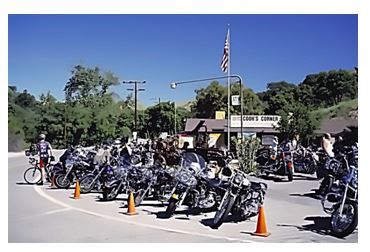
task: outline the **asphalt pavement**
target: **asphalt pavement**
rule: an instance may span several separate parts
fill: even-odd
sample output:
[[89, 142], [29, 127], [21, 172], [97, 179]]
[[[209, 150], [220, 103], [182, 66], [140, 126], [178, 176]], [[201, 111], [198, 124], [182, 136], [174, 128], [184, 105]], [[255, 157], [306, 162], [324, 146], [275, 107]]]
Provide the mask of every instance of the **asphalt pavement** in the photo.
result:
[[[130, 216], [126, 215], [127, 209], [126, 204], [128, 195], [121, 195], [113, 202], [101, 202], [99, 193], [81, 194], [81, 199], [73, 199], [74, 186], [68, 190], [51, 188], [49, 184], [43, 186], [31, 185], [26, 184], [23, 179], [23, 173], [29, 166], [26, 156], [13, 154], [8, 156], [8, 239], [9, 243], [80, 242], [193, 242], [221, 243], [232, 242], [264, 242], [299, 243], [303, 242], [314, 243], [356, 243], [358, 239], [358, 231], [343, 239], [336, 238], [330, 235], [330, 217], [322, 209], [320, 201], [314, 197], [314, 189], [318, 188], [320, 182], [310, 175], [296, 174], [293, 182], [288, 182], [283, 178], [270, 178], [263, 180], [268, 186], [264, 207], [268, 231], [272, 234], [268, 237], [257, 237], [250, 234], [255, 231], [257, 223], [257, 216], [242, 222], [227, 221], [218, 229], [213, 229], [209, 226], [215, 213], [194, 213], [187, 211], [186, 207], [178, 209], [174, 217], [170, 219], [159, 219], [160, 213], [166, 209], [160, 202], [152, 200], [145, 200], [141, 206], [136, 208], [138, 215]], [[252, 176], [251, 180], [260, 181]], [[57, 156], [62, 152], [56, 152]]]

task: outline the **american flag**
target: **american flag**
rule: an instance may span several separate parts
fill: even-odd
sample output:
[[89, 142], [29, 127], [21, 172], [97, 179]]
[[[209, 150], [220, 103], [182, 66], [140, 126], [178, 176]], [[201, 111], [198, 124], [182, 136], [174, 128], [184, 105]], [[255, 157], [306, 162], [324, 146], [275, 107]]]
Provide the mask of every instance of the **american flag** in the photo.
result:
[[229, 31], [228, 29], [225, 42], [224, 51], [224, 52], [221, 63], [221, 69], [223, 72], [227, 72], [229, 61]]

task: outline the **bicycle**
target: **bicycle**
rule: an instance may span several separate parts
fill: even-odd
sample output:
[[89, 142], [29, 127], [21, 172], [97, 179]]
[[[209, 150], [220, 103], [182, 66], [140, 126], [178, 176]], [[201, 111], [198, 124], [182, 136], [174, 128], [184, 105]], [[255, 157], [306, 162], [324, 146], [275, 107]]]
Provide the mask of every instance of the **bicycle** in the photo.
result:
[[[29, 184], [37, 184], [42, 182], [42, 170], [41, 170], [39, 161], [35, 158], [33, 157], [29, 157], [29, 163], [34, 166], [29, 168], [24, 172], [24, 180]], [[47, 181], [49, 182], [51, 181], [54, 174], [53, 173], [54, 164], [49, 163], [47, 166], [44, 166]], [[49, 161], [53, 161], [55, 160], [53, 156], [51, 156]]]

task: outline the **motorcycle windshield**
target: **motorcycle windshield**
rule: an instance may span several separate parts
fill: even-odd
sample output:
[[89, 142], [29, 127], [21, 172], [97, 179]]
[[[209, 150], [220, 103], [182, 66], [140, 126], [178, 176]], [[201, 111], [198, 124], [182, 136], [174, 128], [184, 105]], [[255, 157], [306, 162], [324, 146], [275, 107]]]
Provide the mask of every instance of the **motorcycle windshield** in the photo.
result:
[[206, 169], [206, 162], [204, 158], [200, 155], [196, 153], [192, 152], [186, 152], [182, 154], [181, 167], [181, 169], [185, 169], [190, 171], [194, 174], [198, 174], [205, 169]]

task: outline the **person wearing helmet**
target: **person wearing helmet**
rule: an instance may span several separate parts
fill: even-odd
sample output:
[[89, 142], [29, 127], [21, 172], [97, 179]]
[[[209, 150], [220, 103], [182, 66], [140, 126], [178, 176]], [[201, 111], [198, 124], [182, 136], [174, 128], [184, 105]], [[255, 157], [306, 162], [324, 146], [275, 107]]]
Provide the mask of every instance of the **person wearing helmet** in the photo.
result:
[[46, 137], [45, 134], [40, 134], [39, 137], [39, 141], [37, 144], [38, 153], [40, 158], [40, 166], [42, 173], [42, 180], [40, 184], [41, 185], [43, 185], [44, 182], [46, 182], [46, 175], [44, 167], [47, 166], [49, 158], [50, 157], [52, 156], [52, 148], [50, 144], [50, 143], [45, 140]]

